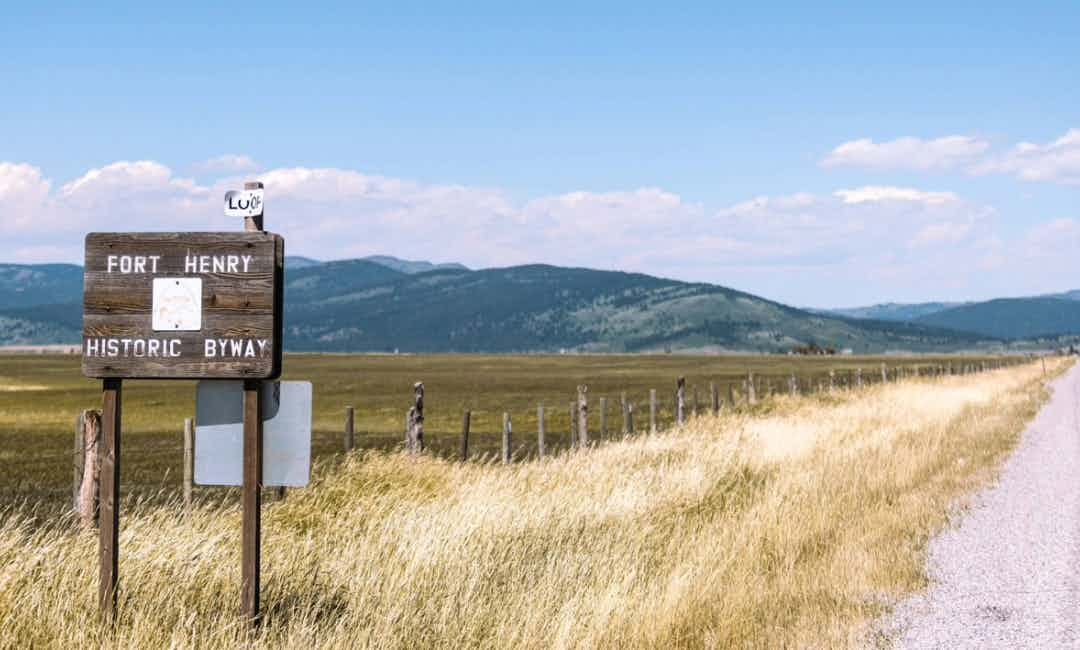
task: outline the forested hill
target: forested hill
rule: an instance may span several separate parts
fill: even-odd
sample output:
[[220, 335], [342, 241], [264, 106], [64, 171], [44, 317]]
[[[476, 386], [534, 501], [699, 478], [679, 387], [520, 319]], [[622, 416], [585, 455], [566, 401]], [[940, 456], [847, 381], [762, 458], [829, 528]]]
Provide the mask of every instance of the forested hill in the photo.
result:
[[388, 278], [385, 270], [367, 261], [334, 263], [287, 272], [286, 347], [293, 350], [512, 351], [554, 351], [558, 350], [621, 351], [700, 349], [755, 351], [781, 351], [809, 343], [862, 352], [890, 350], [934, 350], [963, 348], [978, 345], [980, 337], [918, 325], [847, 319], [817, 315], [720, 286], [680, 282], [639, 274], [537, 265], [475, 271], [446, 269]]
[[[538, 265], [472, 271], [460, 266], [379, 258], [326, 262], [291, 257], [286, 266], [285, 347], [293, 351], [511, 352], [708, 350], [777, 352], [808, 344], [856, 352], [937, 351], [986, 348], [997, 344], [984, 336], [949, 330], [926, 324], [856, 319], [808, 312], [721, 286], [664, 279], [640, 274]], [[0, 344], [79, 342], [81, 321], [81, 273], [79, 267], [65, 266], [53, 276], [29, 274], [41, 289], [25, 287], [17, 303], [0, 303]]]

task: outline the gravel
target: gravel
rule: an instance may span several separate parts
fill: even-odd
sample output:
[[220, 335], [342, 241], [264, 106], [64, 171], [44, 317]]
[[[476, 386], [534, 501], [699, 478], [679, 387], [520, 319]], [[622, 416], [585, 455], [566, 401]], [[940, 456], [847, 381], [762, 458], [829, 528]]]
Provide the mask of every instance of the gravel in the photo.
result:
[[1080, 363], [1050, 384], [1054, 395], [1023, 433], [1016, 451], [1007, 459], [998, 482], [975, 496], [959, 521], [930, 542], [928, 566], [931, 588], [901, 603], [885, 626], [884, 635], [900, 648], [1080, 648], [1080, 467]]

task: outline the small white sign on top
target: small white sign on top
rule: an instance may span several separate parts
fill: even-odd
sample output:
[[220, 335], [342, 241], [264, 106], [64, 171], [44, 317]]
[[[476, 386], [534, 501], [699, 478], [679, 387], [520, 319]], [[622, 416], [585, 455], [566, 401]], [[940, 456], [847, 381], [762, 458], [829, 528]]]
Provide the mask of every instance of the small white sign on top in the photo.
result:
[[224, 210], [225, 216], [234, 217], [254, 217], [263, 214], [264, 203], [263, 198], [264, 189], [252, 189], [250, 190], [233, 190], [226, 192]]

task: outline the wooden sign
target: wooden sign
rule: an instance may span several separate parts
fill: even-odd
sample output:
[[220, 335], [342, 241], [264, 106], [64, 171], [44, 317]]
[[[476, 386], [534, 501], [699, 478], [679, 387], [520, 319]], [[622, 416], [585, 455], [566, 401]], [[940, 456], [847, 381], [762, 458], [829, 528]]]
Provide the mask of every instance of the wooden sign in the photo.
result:
[[280, 375], [281, 363], [284, 241], [278, 234], [260, 232], [222, 232], [218, 233], [92, 233], [87, 236], [85, 250], [82, 367], [84, 376], [99, 378], [182, 378], [275, 379]]

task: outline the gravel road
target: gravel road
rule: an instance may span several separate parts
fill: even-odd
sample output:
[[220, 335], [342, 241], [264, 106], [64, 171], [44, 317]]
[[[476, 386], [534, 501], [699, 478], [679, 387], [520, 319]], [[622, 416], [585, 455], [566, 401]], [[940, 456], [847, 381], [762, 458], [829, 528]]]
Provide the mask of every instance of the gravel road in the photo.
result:
[[1053, 396], [1023, 433], [1017, 449], [1005, 464], [999, 482], [973, 498], [969, 512], [930, 543], [928, 568], [931, 579], [930, 589], [900, 604], [885, 633], [901, 648], [1080, 648], [1080, 424], [1080, 363], [1052, 383]]

